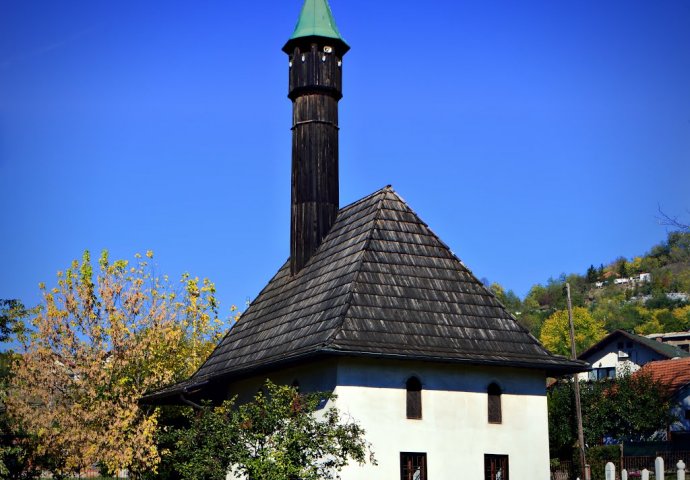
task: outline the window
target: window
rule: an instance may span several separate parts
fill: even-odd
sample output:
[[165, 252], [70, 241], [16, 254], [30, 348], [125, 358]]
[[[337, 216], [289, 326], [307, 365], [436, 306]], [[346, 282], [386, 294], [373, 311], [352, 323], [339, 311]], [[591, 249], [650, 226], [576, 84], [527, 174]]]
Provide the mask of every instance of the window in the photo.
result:
[[401, 480], [427, 480], [426, 453], [421, 453], [401, 452], [400, 457], [400, 464]]
[[407, 393], [406, 400], [406, 414], [408, 419], [422, 419], [422, 414], [421, 383], [419, 379], [415, 377], [410, 377], [406, 383], [406, 389]]
[[487, 391], [488, 395], [488, 422], [498, 424], [502, 423], [502, 419], [501, 396], [502, 392], [500, 387], [495, 383], [491, 383], [488, 387]]
[[590, 377], [591, 379], [596, 380], [603, 380], [608, 378], [615, 379], [616, 377], [616, 371], [615, 367], [603, 367], [601, 368], [594, 368]]
[[509, 480], [508, 455], [502, 455], [484, 454], [485, 472], [485, 480]]

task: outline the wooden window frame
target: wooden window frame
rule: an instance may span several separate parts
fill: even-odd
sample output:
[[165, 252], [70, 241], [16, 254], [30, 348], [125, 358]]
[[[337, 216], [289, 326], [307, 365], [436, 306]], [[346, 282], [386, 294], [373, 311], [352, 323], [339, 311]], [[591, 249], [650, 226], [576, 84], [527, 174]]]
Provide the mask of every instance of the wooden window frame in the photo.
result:
[[[489, 454], [484, 454], [484, 480], [509, 480], [509, 455]], [[502, 467], [500, 479], [496, 476], [497, 472], [496, 466], [500, 464], [501, 468]]]
[[413, 419], [417, 420], [422, 419], [422, 385], [420, 379], [412, 375], [406, 382], [406, 417], [409, 419]]
[[498, 384], [494, 382], [487, 387], [487, 391], [488, 407], [487, 412], [488, 422], [492, 424], [502, 424], [502, 389]]
[[400, 480], [414, 480], [414, 474], [418, 468], [419, 469], [420, 475], [419, 480], [428, 480], [427, 473], [427, 456], [426, 452], [400, 452]]

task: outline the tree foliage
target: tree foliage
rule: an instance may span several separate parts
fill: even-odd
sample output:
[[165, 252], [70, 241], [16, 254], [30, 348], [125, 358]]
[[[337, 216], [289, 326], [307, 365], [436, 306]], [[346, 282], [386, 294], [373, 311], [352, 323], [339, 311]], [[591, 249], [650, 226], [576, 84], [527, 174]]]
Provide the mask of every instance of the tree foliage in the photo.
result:
[[[568, 314], [568, 310], [559, 310], [550, 316], [544, 323], [541, 331], [540, 340], [546, 348], [552, 352], [560, 355], [569, 356], [571, 351], [570, 333]], [[573, 310], [573, 321], [575, 333], [575, 342], [577, 351], [579, 354], [601, 339], [606, 335], [603, 322], [594, 319], [587, 309], [583, 307], [575, 307]]]
[[15, 299], [0, 299], [0, 342], [6, 342], [13, 340], [21, 339], [25, 331], [25, 326], [24, 321], [31, 314], [20, 301]]
[[[9, 478], [18, 479], [38, 477], [41, 472], [31, 466], [31, 458], [33, 454], [34, 446], [32, 442], [22, 442], [18, 441], [23, 437], [23, 432], [16, 430], [8, 420], [6, 409], [1, 407], [0, 412], [0, 478]], [[0, 300], [0, 341], [5, 342], [11, 346], [25, 334], [24, 321], [30, 313], [19, 300]], [[12, 373], [12, 364], [17, 360], [18, 355], [10, 349], [0, 352], [0, 406], [6, 404], [9, 383]]]
[[142, 409], [137, 402], [145, 392], [185, 378], [193, 372], [218, 340], [224, 327], [218, 316], [214, 284], [183, 275], [179, 288], [163, 277], [156, 276], [150, 262], [153, 254], [148, 251], [145, 258], [138, 255], [133, 265], [124, 260], [111, 261], [106, 251], [101, 255], [95, 273], [89, 253], [85, 252], [81, 262], [74, 261], [67, 270], [58, 273], [57, 286], [49, 289], [42, 285], [43, 303], [31, 317], [31, 333], [24, 341], [24, 351], [14, 369], [7, 401], [8, 412], [19, 428], [31, 434], [37, 446], [36, 457], [51, 458], [51, 465], [44, 466], [57, 473], [76, 472], [99, 461], [110, 472], [126, 468], [134, 473], [155, 468], [160, 458], [154, 440], [157, 423], [157, 412]]
[[[614, 380], [598, 381], [580, 381], [580, 389], [585, 442], [589, 447], [606, 443], [616, 443], [647, 440], [654, 438], [657, 433], [665, 430], [672, 420], [671, 411], [671, 402], [667, 385], [653, 378], [649, 372], [643, 370], [625, 375]], [[549, 439], [552, 457], [567, 458], [577, 440], [577, 432], [574, 401], [573, 385], [571, 381], [565, 379], [548, 390]]]
[[[606, 265], [600, 264], [598, 268], [591, 264], [582, 275], [574, 273], [551, 278], [544, 284], [534, 284], [522, 301], [497, 283], [491, 284], [490, 288], [501, 302], [514, 314], [518, 321], [534, 335], [540, 337], [544, 322], [557, 311], [566, 309], [566, 300], [563, 290], [566, 282], [570, 284], [573, 307], [587, 307], [595, 319], [603, 321], [606, 330], [610, 332], [620, 328], [629, 331], [656, 333], [687, 330], [690, 326], [685, 321], [684, 313], [674, 311], [690, 305], [690, 231], [670, 231], [665, 241], [652, 247], [648, 253], [630, 259], [619, 257]], [[639, 278], [641, 273], [649, 273], [651, 277]], [[615, 283], [616, 278], [624, 278], [625, 282]]]
[[252, 402], [235, 407], [230, 400], [215, 408], [207, 404], [199, 412], [189, 412], [190, 427], [178, 430], [174, 449], [170, 453], [177, 470], [184, 480], [224, 480], [228, 470], [253, 480], [314, 480], [339, 478], [338, 473], [350, 460], [362, 464], [369, 460], [374, 461], [369, 446], [364, 439], [364, 430], [351, 419], [346, 421], [337, 409], [327, 404], [335, 399], [334, 395], [326, 393], [300, 394], [292, 387], [276, 385], [267, 380], [264, 388], [257, 394]]

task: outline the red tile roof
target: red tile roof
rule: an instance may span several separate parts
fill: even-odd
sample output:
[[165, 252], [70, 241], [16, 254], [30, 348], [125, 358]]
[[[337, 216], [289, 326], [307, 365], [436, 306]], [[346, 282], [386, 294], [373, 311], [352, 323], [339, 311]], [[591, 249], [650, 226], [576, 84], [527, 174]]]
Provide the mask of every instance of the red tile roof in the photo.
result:
[[649, 372], [656, 379], [664, 383], [669, 385], [671, 392], [675, 392], [686, 385], [690, 384], [690, 357], [676, 359], [655, 361], [645, 364], [640, 371]]

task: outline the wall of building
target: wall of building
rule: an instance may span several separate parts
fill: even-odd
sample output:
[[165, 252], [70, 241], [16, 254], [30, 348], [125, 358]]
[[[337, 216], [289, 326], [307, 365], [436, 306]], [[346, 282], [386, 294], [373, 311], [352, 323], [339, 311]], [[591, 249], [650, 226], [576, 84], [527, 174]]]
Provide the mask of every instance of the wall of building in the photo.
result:
[[299, 366], [290, 367], [271, 372], [266, 375], [255, 376], [231, 383], [227, 388], [227, 399], [236, 397], [239, 404], [251, 401], [259, 390], [264, 384], [267, 378], [276, 384], [291, 385], [296, 381], [299, 385], [300, 390], [305, 392], [332, 391], [336, 388], [337, 374], [337, 362], [334, 358]]
[[[510, 368], [489, 368], [421, 363], [353, 360], [340, 360], [336, 391], [338, 408], [358, 421], [366, 429], [366, 439], [372, 444], [378, 465], [349, 466], [343, 471], [342, 480], [400, 479], [400, 452], [426, 452], [428, 480], [444, 480], [456, 478], [484, 479], [484, 454], [509, 455], [509, 473], [511, 478], [549, 479], [548, 431], [544, 373]], [[423, 382], [422, 399], [423, 419], [406, 419], [406, 381], [413, 374]], [[502, 424], [488, 424], [488, 400], [486, 389], [491, 382], [496, 382], [502, 389]]]
[[[544, 373], [540, 371], [498, 367], [483, 367], [413, 362], [339, 358], [273, 372], [269, 376], [276, 383], [290, 384], [297, 380], [303, 391], [334, 391], [337, 396], [335, 404], [344, 416], [360, 423], [366, 431], [365, 438], [372, 446], [378, 465], [348, 465], [341, 473], [342, 480], [396, 480], [400, 478], [400, 452], [426, 452], [428, 480], [445, 480], [457, 478], [484, 479], [484, 454], [509, 455], [509, 477], [516, 479], [547, 480], [549, 476], [548, 428]], [[406, 381], [412, 376], [419, 378], [422, 384], [422, 419], [406, 419]], [[264, 376], [258, 376], [230, 384], [227, 396], [238, 396], [239, 401], [250, 400], [264, 382]], [[492, 381], [501, 386], [502, 424], [489, 424], [487, 387]]]
[[[607, 346], [585, 358], [580, 358], [591, 364], [593, 370], [599, 368], [615, 368], [615, 376], [620, 376], [626, 372], [633, 372], [639, 369], [643, 365], [651, 361], [663, 359], [666, 358], [650, 349], [628, 339], [619, 337], [618, 339], [614, 338]], [[589, 372], [584, 372], [579, 374], [579, 378], [583, 380], [592, 379]], [[623, 342], [623, 348], [619, 349], [618, 342]], [[621, 350], [628, 356], [619, 356]]]

